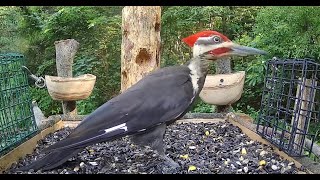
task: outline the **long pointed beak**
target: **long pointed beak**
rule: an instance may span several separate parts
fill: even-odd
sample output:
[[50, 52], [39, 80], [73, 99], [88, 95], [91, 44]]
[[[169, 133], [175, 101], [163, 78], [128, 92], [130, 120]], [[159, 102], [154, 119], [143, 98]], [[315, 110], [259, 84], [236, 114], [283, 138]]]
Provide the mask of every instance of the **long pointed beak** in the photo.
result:
[[[214, 54], [220, 57], [225, 56], [240, 56], [257, 55], [267, 55], [269, 54], [265, 51], [258, 49], [246, 46], [244, 46], [228, 41], [230, 42], [225, 42], [218, 45], [212, 52]], [[217, 52], [221, 52], [222, 53], [217, 53]]]
[[239, 56], [256, 55], [267, 55], [269, 54], [265, 51], [258, 49], [246, 46], [243, 46], [233, 43], [234, 45], [229, 49], [231, 49], [231, 53]]

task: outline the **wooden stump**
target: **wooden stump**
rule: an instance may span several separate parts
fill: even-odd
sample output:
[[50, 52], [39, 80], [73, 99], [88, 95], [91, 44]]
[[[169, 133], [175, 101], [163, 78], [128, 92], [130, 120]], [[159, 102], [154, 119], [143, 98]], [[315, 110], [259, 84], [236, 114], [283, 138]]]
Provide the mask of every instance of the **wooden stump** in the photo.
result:
[[[292, 127], [296, 126], [296, 128], [297, 128], [295, 133], [307, 133], [309, 124], [310, 122], [311, 113], [315, 96], [316, 88], [311, 95], [311, 89], [312, 83], [314, 83], [316, 87], [317, 83], [317, 82], [311, 79], [305, 79], [305, 77], [302, 81], [300, 77], [299, 80], [301, 80], [301, 84], [302, 85], [298, 84], [296, 94], [296, 99], [297, 97], [294, 107], [294, 113], [298, 113], [292, 117], [292, 119], [291, 123]], [[301, 148], [305, 145], [300, 143], [307, 137], [303, 137], [306, 135], [299, 134], [295, 134], [295, 136], [293, 142], [295, 143], [294, 148], [299, 150]], [[300, 100], [301, 104], [298, 104], [298, 100]], [[299, 145], [303, 146], [301, 147], [297, 146]], [[308, 123], [305, 122], [308, 121]]]
[[[56, 64], [58, 76], [63, 77], [72, 77], [72, 67], [74, 58], [77, 51], [79, 47], [79, 43], [76, 40], [72, 39], [66, 39], [68, 40], [55, 41], [56, 57]], [[63, 101], [62, 104], [63, 113], [68, 119], [77, 116], [76, 101]]]
[[138, 81], [147, 74], [152, 71], [160, 67], [160, 40], [161, 6], [127, 6], [123, 8], [122, 15], [122, 33], [121, 56], [121, 91], [123, 92]]
[[[225, 58], [227, 59], [217, 59], [219, 60], [215, 61], [216, 69], [216, 74], [228, 74], [232, 72], [231, 69], [231, 62], [230, 58]], [[231, 105], [223, 105], [221, 106], [216, 106], [216, 108], [215, 112], [218, 113], [226, 113], [231, 112], [232, 108]]]

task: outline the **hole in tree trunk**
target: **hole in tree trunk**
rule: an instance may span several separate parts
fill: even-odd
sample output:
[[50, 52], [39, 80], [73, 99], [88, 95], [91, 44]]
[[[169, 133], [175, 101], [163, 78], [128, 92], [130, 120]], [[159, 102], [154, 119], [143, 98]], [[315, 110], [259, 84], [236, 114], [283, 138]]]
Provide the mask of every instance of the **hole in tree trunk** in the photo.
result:
[[127, 79], [127, 72], [126, 71], [122, 71], [123, 78], [126, 79]]
[[160, 23], [155, 23], [155, 30], [156, 32], [160, 31]]
[[147, 61], [150, 61], [151, 56], [145, 48], [141, 48], [143, 49], [140, 49], [139, 53], [136, 58], [136, 63], [139, 65], [145, 64]]
[[123, 32], [123, 36], [127, 37], [128, 35], [128, 30], [125, 29]]

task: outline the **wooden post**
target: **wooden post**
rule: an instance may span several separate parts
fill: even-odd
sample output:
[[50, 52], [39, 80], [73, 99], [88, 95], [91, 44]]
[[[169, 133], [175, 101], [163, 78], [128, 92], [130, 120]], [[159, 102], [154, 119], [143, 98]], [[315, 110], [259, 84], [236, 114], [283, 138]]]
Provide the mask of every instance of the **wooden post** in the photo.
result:
[[[79, 47], [79, 43], [76, 40], [72, 39], [66, 39], [68, 40], [55, 41], [56, 57], [56, 64], [58, 76], [63, 77], [72, 77], [72, 67], [74, 58], [77, 51]], [[77, 115], [76, 102], [77, 101], [63, 101], [62, 103], [63, 115], [69, 119], [71, 119]]]
[[160, 67], [160, 42], [161, 6], [125, 6], [122, 11], [122, 33], [121, 56], [121, 91], [123, 92], [138, 81], [147, 74], [152, 71]]
[[[216, 69], [216, 74], [228, 74], [232, 72], [231, 69], [231, 62], [230, 58], [225, 58], [227, 59], [217, 59], [219, 60], [215, 61]], [[226, 113], [230, 112], [232, 108], [231, 105], [223, 105], [221, 106], [216, 106], [215, 110], [217, 114], [218, 113]]]
[[[308, 117], [311, 117], [311, 111], [313, 107], [313, 105], [315, 94], [316, 89], [315, 88], [312, 96], [310, 95], [311, 91], [312, 81], [315, 81], [311, 79], [306, 79], [304, 78], [301, 82], [301, 86], [300, 84], [297, 86], [296, 97], [297, 98], [294, 107], [294, 113], [300, 113], [296, 115], [296, 119], [294, 115], [292, 118], [291, 124], [293, 128], [294, 124], [294, 123], [297, 118], [297, 129], [295, 133], [307, 133], [308, 129], [309, 123], [306, 125], [307, 127], [305, 127], [305, 122]], [[303, 135], [297, 134], [296, 134], [294, 139], [294, 143], [299, 145], [300, 144], [303, 137]], [[297, 103], [298, 102], [299, 94], [300, 94], [301, 98], [301, 103], [299, 107]], [[295, 145], [294, 144], [294, 148], [299, 150], [301, 148]], [[305, 129], [306, 128], [306, 132], [300, 131], [301, 130]], [[314, 82], [316, 87], [317, 82]], [[302, 147], [304, 147], [304, 144], [302, 144]], [[302, 90], [301, 95], [300, 92], [301, 90]], [[309, 103], [313, 103], [309, 105]]]

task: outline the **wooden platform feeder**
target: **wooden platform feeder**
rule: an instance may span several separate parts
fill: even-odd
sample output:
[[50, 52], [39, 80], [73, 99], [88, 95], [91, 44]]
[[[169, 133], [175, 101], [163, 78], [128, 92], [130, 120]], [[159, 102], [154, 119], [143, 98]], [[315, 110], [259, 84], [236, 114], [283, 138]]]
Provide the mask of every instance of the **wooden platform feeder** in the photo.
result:
[[[319, 163], [310, 162], [305, 158], [295, 159], [289, 156], [285, 153], [274, 146], [254, 132], [251, 127], [254, 124], [251, 124], [252, 119], [248, 115], [239, 113], [240, 114], [233, 114], [222, 117], [218, 116], [216, 118], [214, 113], [204, 116], [198, 116], [197, 119], [195, 115], [192, 119], [188, 119], [187, 114], [185, 119], [178, 120], [176, 123], [217, 123], [227, 121], [238, 127], [251, 139], [259, 142], [265, 144], [272, 146], [274, 148], [274, 152], [278, 154], [283, 158], [289, 161], [294, 162], [299, 169], [302, 165], [308, 169], [310, 173], [319, 173], [320, 169], [319, 167]], [[11, 165], [17, 161], [21, 158], [24, 158], [28, 154], [32, 153], [36, 146], [38, 141], [42, 139], [47, 135], [56, 131], [64, 127], [68, 127], [73, 128], [77, 126], [85, 116], [77, 116], [77, 120], [60, 120], [61, 116], [56, 115], [54, 118], [49, 117], [55, 122], [53, 125], [45, 129], [35, 136], [14, 149], [5, 155], [0, 158], [0, 174], [7, 169], [11, 167]], [[304, 164], [300, 163], [303, 162]]]

